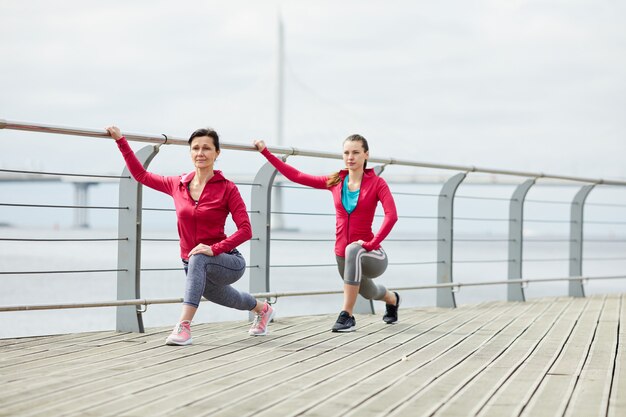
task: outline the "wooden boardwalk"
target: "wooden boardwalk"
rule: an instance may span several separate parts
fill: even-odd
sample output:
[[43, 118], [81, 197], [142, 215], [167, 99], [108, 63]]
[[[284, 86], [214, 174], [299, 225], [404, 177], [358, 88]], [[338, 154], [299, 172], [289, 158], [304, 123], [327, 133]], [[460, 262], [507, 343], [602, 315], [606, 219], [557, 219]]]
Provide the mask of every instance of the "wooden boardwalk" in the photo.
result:
[[328, 331], [336, 317], [332, 315], [282, 318], [279, 313], [268, 337], [247, 337], [248, 323], [234, 322], [193, 325], [194, 346], [169, 347], [162, 344], [170, 328], [151, 329], [145, 334], [102, 332], [0, 340], [0, 416], [274, 416], [461, 416], [626, 416], [626, 294], [583, 298], [545, 298], [522, 303], [493, 302], [453, 309], [400, 309], [401, 323], [385, 326], [379, 316], [357, 315], [358, 331], [345, 335]]

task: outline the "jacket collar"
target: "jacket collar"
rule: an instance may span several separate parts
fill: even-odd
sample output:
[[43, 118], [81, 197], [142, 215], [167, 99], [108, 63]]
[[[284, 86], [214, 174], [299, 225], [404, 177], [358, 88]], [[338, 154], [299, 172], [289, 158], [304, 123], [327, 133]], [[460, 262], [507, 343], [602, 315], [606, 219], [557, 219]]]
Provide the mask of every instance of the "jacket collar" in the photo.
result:
[[[364, 174], [363, 178], [376, 176], [374, 169], [370, 168], [368, 168], [364, 170]], [[343, 169], [339, 171], [339, 175], [342, 180], [342, 182], [349, 173], [348, 169]]]
[[[186, 186], [192, 181], [195, 176], [196, 173], [197, 172], [193, 171], [186, 174], [181, 175], [180, 181], [181, 183], [182, 184]], [[214, 176], [207, 182], [209, 183], [217, 181], [225, 180], [225, 178], [220, 170], [214, 170]]]

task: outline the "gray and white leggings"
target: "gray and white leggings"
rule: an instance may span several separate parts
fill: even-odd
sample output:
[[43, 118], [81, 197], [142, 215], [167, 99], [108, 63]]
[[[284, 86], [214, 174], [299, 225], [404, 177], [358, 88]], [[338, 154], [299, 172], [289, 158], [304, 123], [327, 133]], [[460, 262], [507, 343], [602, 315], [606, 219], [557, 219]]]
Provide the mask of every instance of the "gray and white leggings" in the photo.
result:
[[244, 275], [246, 263], [242, 255], [235, 249], [230, 252], [211, 257], [203, 254], [192, 255], [187, 264], [183, 259], [185, 272], [187, 276], [185, 294], [183, 304], [198, 307], [202, 296], [217, 304], [241, 310], [252, 310], [256, 305], [256, 299], [247, 293], [238, 291], [231, 286]]
[[381, 275], [386, 270], [388, 263], [388, 258], [382, 247], [378, 250], [366, 251], [360, 244], [352, 243], [346, 247], [345, 258], [336, 255], [337, 266], [345, 284], [352, 285], [360, 285], [359, 294], [367, 299], [382, 300], [385, 295], [387, 290], [384, 286], [376, 284], [372, 279]]

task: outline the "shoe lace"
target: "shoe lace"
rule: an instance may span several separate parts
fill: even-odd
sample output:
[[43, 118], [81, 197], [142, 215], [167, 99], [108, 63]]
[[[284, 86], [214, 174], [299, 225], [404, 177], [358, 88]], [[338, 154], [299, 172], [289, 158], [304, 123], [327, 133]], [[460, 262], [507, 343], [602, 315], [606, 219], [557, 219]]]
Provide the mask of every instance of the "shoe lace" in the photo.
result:
[[337, 322], [341, 324], [345, 324], [350, 318], [350, 316], [344, 315], [342, 315], [342, 314], [338, 317]]
[[256, 313], [255, 316], [252, 326], [253, 327], [259, 327], [260, 324], [264, 314], [262, 313]]
[[176, 333], [178, 334], [182, 333], [185, 329], [185, 327], [182, 322], [181, 322], [177, 324], [176, 329]]

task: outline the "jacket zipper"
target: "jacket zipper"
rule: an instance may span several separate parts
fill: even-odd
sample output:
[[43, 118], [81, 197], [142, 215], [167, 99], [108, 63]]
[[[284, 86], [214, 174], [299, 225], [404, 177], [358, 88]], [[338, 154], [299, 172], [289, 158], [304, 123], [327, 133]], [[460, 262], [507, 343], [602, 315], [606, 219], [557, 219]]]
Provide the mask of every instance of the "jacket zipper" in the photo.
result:
[[194, 203], [193, 217], [194, 225], [194, 244], [198, 245], [197, 240], [197, 208], [199, 203], [199, 199], [198, 201], [194, 200], [191, 194], [190, 189], [190, 183], [188, 183], [186, 187], [185, 187], [188, 193], [189, 197]]

